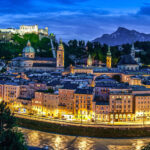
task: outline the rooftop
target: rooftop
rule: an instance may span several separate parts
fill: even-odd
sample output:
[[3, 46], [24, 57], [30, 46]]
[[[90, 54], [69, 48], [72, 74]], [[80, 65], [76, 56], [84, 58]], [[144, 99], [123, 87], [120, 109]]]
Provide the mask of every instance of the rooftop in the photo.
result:
[[75, 92], [75, 94], [93, 94], [93, 88], [91, 87], [87, 88], [78, 88]]

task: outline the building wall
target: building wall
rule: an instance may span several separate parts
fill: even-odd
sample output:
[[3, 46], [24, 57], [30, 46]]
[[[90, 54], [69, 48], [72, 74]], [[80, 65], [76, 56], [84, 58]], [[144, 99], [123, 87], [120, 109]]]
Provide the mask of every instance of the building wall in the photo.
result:
[[19, 31], [20, 34], [22, 35], [26, 33], [34, 33], [38, 34], [38, 25], [29, 26], [23, 25], [21, 25]]
[[59, 95], [47, 93], [41, 92], [35, 92], [35, 97], [36, 98], [32, 99], [32, 108], [34, 112], [40, 115], [48, 116], [53, 117], [57, 117], [58, 115], [58, 107], [59, 99]]
[[112, 61], [111, 56], [107, 56], [106, 59], [106, 64], [107, 68], [111, 68], [112, 64]]
[[67, 89], [59, 89], [59, 102], [60, 106], [61, 106], [65, 106], [63, 108], [61, 107], [62, 111], [60, 109], [60, 115], [62, 116], [66, 115], [65, 116], [69, 115], [73, 115], [74, 110], [73, 112], [74, 102], [74, 94], [75, 90]]
[[93, 74], [93, 69], [90, 69], [86, 68], [88, 69], [83, 68], [82, 70], [82, 68], [78, 69], [79, 68], [74, 68], [73, 71], [75, 73], [82, 73]]
[[110, 90], [110, 88], [104, 87], [95, 87], [95, 95], [100, 96], [102, 96], [103, 99], [108, 101], [109, 94]]
[[83, 94], [75, 94], [74, 99], [74, 112], [75, 118], [83, 120], [81, 119], [84, 119], [89, 120], [93, 118], [93, 102], [92, 104], [93, 99], [93, 95]]
[[4, 96], [4, 85], [2, 84], [0, 84], [0, 101], [3, 100]]
[[93, 112], [96, 112], [94, 114], [94, 118], [93, 118], [95, 121], [96, 123], [96, 121], [109, 122], [109, 116], [110, 110], [109, 109], [109, 105], [102, 104], [100, 105], [101, 104], [97, 105], [96, 105], [94, 101], [93, 103]]
[[139, 65], [118, 65], [118, 68], [122, 70], [133, 70], [134, 71], [139, 70]]
[[5, 102], [9, 102], [14, 101], [20, 96], [20, 86], [18, 85], [4, 85], [4, 98], [3, 98]]
[[150, 94], [142, 94], [138, 96], [136, 94], [135, 99], [135, 114], [136, 120], [143, 120], [143, 117], [146, 117], [149, 121], [150, 119]]
[[43, 95], [43, 103], [45, 115], [53, 117], [58, 117], [58, 109], [59, 99], [59, 95], [55, 94], [45, 93]]
[[142, 85], [141, 80], [142, 79], [130, 78], [129, 84], [132, 85]]
[[32, 109], [34, 113], [38, 114], [43, 115], [43, 93], [41, 92], [35, 92], [35, 98], [32, 99]]
[[57, 67], [60, 68], [64, 68], [64, 50], [57, 50]]
[[134, 102], [133, 95], [131, 94], [124, 94], [119, 93], [117, 94], [110, 94], [109, 100], [110, 108], [110, 121], [114, 121], [112, 120], [119, 121], [130, 121], [134, 119]]

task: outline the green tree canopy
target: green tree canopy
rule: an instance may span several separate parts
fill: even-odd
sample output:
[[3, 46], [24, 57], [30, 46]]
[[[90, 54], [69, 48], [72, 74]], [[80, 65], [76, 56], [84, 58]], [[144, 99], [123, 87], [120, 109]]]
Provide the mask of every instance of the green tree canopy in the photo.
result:
[[140, 150], [150, 150], [150, 143], [146, 146], [142, 147], [142, 149]]
[[24, 138], [22, 133], [17, 130], [16, 125], [16, 118], [11, 114], [10, 110], [7, 105], [3, 100], [0, 104], [0, 150], [27, 150]]

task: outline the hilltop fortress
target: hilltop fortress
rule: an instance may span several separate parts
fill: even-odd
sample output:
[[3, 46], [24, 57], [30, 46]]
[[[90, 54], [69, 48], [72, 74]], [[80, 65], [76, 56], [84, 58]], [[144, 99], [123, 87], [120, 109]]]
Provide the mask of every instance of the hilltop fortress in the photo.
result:
[[5, 29], [0, 29], [1, 34], [2, 33], [6, 33], [17, 34], [23, 35], [27, 33], [31, 33], [40, 34], [47, 36], [48, 34], [48, 27], [46, 27], [43, 29], [39, 29], [38, 25], [32, 25], [34, 26], [26, 25], [22, 25], [18, 28], [20, 29], [11, 28]]

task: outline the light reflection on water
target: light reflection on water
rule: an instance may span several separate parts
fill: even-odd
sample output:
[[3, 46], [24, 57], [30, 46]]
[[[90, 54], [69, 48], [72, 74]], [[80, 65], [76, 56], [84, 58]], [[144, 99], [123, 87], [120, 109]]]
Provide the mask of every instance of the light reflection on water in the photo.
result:
[[24, 133], [25, 137], [27, 140], [28, 145], [31, 146], [43, 148], [45, 146], [49, 146], [53, 148], [55, 150], [141, 150], [141, 147], [149, 143], [150, 142], [150, 138], [124, 139], [109, 139], [95, 138], [81, 137], [69, 136], [57, 134], [47, 133], [39, 131], [32, 130], [26, 129], [21, 129], [23, 128], [19, 129]]

